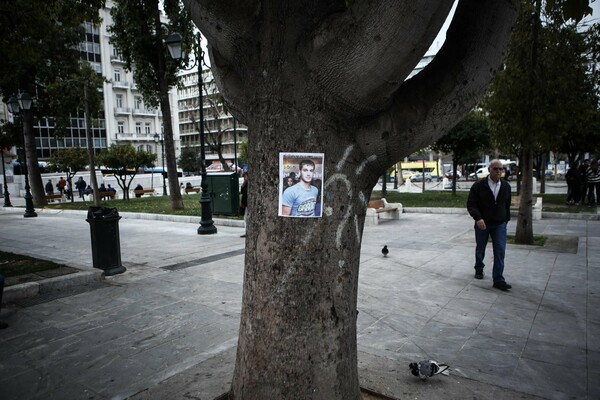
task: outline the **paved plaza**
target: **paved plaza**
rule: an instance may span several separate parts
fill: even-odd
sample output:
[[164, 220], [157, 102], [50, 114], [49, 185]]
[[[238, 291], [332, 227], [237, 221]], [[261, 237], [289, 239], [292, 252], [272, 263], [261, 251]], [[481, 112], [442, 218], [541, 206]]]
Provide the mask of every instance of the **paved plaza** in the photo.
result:
[[[390, 397], [404, 399], [511, 399], [515, 398], [600, 399], [600, 220], [546, 219], [534, 222], [534, 232], [550, 237], [545, 247], [507, 245], [505, 278], [514, 288], [506, 293], [491, 287], [491, 247], [486, 257], [486, 279], [473, 280], [473, 222], [466, 214], [403, 213], [402, 219], [364, 228], [358, 298], [358, 348], [361, 385]], [[218, 235], [197, 235], [198, 219], [147, 220], [123, 213], [120, 223], [121, 251], [125, 273], [103, 279], [92, 266], [89, 226], [82, 212], [40, 212], [38, 218], [23, 218], [23, 209], [0, 208], [0, 250], [11, 251], [59, 262], [82, 270], [80, 283], [72, 277], [57, 277], [55, 281], [70, 280], [76, 284], [35, 296], [27, 296], [4, 308], [0, 317], [11, 325], [0, 333], [0, 399], [214, 399], [228, 390], [233, 371], [241, 305], [244, 251], [241, 226], [218, 226]], [[429, 358], [451, 365], [450, 377], [439, 376], [424, 382], [409, 374], [408, 363]], [[386, 243], [391, 254], [384, 259], [379, 252]], [[514, 232], [515, 222], [510, 222], [508, 232]]]

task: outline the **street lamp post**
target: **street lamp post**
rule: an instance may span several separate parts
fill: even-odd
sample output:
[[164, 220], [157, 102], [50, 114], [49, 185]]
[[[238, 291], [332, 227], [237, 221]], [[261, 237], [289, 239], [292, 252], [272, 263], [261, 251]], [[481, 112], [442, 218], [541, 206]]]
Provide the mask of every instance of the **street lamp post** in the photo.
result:
[[30, 190], [27, 163], [27, 158], [25, 146], [25, 137], [24, 133], [23, 120], [25, 112], [31, 109], [33, 101], [30, 95], [26, 92], [23, 92], [18, 95], [18, 99], [13, 95], [9, 100], [8, 105], [9, 111], [15, 115], [20, 113], [21, 121], [21, 132], [23, 156], [23, 162], [21, 163], [25, 178], [25, 195], [24, 197], [26, 205], [26, 209], [23, 217], [37, 217], [37, 213], [34, 211], [32, 196]]
[[165, 177], [165, 167], [164, 160], [165, 162], [164, 145], [164, 136], [159, 136], [159, 134], [155, 132], [154, 139], [156, 144], [161, 143], [162, 164], [162, 170], [163, 190], [163, 196], [167, 196], [166, 182]]
[[3, 174], [4, 196], [4, 207], [12, 207], [12, 205], [10, 201], [10, 194], [8, 190], [7, 180], [6, 175], [6, 166], [4, 158], [4, 151], [2, 147], [0, 147], [1, 160], [3, 169]]
[[[201, 207], [201, 218], [200, 225], [197, 230], [198, 234], [213, 234], [217, 233], [217, 229], [214, 225], [212, 218], [211, 202], [210, 195], [208, 191], [208, 183], [206, 167], [204, 130], [203, 95], [202, 90], [203, 86], [202, 71], [202, 67], [201, 63], [203, 59], [204, 54], [201, 48], [201, 36], [199, 32], [196, 37], [199, 50], [199, 54], [196, 61], [198, 67], [199, 113], [199, 127], [201, 154], [201, 197], [199, 202]], [[180, 33], [173, 33], [166, 38], [165, 43], [167, 44], [171, 57], [176, 60], [182, 58], [181, 42], [182, 40]]]

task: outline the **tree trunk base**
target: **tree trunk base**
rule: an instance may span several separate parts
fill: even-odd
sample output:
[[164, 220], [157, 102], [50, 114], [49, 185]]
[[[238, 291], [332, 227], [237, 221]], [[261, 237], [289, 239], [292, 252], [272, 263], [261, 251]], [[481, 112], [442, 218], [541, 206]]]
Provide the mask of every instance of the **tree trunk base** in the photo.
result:
[[[400, 400], [395, 397], [390, 397], [377, 392], [373, 390], [367, 388], [361, 387], [360, 389], [364, 400]], [[230, 400], [229, 391], [213, 399], [214, 400]]]

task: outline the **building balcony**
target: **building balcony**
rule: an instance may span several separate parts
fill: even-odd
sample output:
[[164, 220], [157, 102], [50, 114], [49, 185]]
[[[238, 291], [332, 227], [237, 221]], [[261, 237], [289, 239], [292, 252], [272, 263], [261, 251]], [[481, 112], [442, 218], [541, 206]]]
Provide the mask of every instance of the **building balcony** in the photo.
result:
[[115, 107], [114, 110], [115, 115], [131, 115], [131, 108]]
[[119, 88], [128, 89], [130, 86], [129, 82], [123, 81], [112, 81], [113, 88]]
[[129, 142], [154, 142], [154, 134], [153, 134], [129, 132], [127, 133], [116, 133], [116, 141]]
[[111, 63], [121, 64], [125, 64], [126, 63], [122, 60], [120, 56], [115, 55], [111, 55], [110, 58]]
[[140, 116], [157, 116], [158, 114], [158, 110], [156, 109], [151, 110], [147, 109], [135, 108], [133, 110], [133, 115]]

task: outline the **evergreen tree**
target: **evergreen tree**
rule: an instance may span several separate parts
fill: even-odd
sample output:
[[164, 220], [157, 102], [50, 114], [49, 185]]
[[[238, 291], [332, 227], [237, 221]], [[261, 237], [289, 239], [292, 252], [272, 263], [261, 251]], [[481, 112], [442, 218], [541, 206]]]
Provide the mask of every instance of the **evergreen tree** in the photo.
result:
[[484, 103], [485, 110], [489, 112], [494, 134], [494, 142], [501, 151], [518, 155], [520, 176], [520, 201], [515, 240], [519, 244], [533, 244], [532, 205], [532, 178], [535, 153], [544, 154], [551, 150], [558, 151], [566, 137], [575, 137], [583, 134], [597, 111], [598, 100], [593, 83], [588, 72], [590, 65], [586, 57], [586, 33], [578, 32], [576, 23], [564, 20], [562, 3], [556, 2], [553, 9], [548, 4], [543, 9], [541, 0], [524, 0], [522, 5], [503, 70], [497, 74], [490, 88], [489, 96]]
[[[179, 0], [163, 0], [162, 5], [168, 21], [162, 22], [159, 0], [139, 1], [115, 0], [111, 15], [114, 23], [109, 30], [112, 35], [111, 41], [123, 58], [127, 69], [133, 71], [134, 79], [145, 103], [151, 106], [160, 106], [163, 115], [164, 143], [172, 210], [184, 209], [182, 197], [179, 188], [172, 123], [171, 110], [168, 92], [170, 87], [177, 84], [178, 80], [176, 73], [181, 64], [186, 65], [189, 59], [190, 47], [186, 43], [193, 43], [193, 25], [188, 13], [183, 9]], [[169, 55], [168, 49], [164, 41], [169, 34], [176, 32], [182, 35], [184, 50], [184, 60], [173, 60]]]
[[39, 168], [33, 126], [34, 120], [51, 115], [57, 118], [56, 122], [65, 121], [64, 116], [73, 110], [52, 107], [52, 97], [46, 89], [58, 80], [63, 79], [79, 70], [79, 44], [84, 38], [83, 22], [88, 21], [99, 21], [99, 10], [104, 4], [103, 0], [78, 1], [72, 0], [58, 0], [36, 1], [16, 0], [11, 2], [1, 2], [0, 8], [0, 89], [4, 103], [11, 96], [19, 92], [27, 92], [35, 98], [33, 109], [22, 114], [23, 127], [32, 195], [34, 204], [40, 206], [47, 204]]
[[453, 170], [452, 187], [452, 193], [456, 196], [456, 173], [458, 164], [468, 162], [472, 160], [474, 155], [479, 152], [488, 148], [490, 143], [489, 138], [490, 131], [488, 118], [483, 113], [476, 111], [471, 111], [465, 118], [454, 127], [445, 135], [433, 144], [432, 149], [452, 155]]

